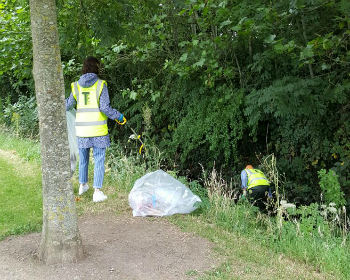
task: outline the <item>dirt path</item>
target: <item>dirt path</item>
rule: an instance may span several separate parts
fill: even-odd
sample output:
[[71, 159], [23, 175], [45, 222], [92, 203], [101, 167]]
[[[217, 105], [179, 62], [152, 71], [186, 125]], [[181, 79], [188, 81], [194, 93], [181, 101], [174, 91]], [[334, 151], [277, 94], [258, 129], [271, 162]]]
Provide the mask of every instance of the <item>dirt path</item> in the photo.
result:
[[172, 225], [161, 219], [151, 218], [136, 218], [120, 216], [82, 216], [79, 225], [85, 248], [86, 257], [82, 262], [75, 264], [56, 265], [44, 266], [36, 261], [36, 252], [40, 239], [40, 234], [36, 233], [23, 236], [7, 238], [0, 243], [0, 280], [27, 280], [46, 279], [55, 280], [72, 279], [76, 280], [103, 279], [140, 280], [155, 279], [159, 280], [186, 279], [191, 278], [186, 275], [189, 271], [203, 271], [212, 269], [213, 260], [210, 251], [211, 244], [206, 240], [187, 233], [181, 232], [176, 226]]

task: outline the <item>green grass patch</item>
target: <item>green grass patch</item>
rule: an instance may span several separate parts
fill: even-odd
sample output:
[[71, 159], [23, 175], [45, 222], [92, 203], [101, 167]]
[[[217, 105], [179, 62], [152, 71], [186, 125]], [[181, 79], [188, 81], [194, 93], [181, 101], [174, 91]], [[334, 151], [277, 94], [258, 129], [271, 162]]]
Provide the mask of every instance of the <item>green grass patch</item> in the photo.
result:
[[0, 221], [0, 240], [9, 235], [22, 234], [35, 231], [40, 231], [42, 224], [42, 186], [40, 158], [40, 146], [38, 141], [34, 140], [17, 138], [7, 129], [0, 127]]
[[[220, 244], [221, 255], [229, 256], [232, 254], [245, 261], [240, 276], [229, 270], [238, 265], [227, 259], [227, 263], [222, 265], [208, 276], [200, 279], [245, 279], [249, 273], [265, 275], [269, 268], [275, 268], [267, 273], [276, 276], [267, 279], [289, 279], [277, 275], [287, 275], [283, 263], [274, 260], [280, 256], [287, 257], [293, 264], [300, 262], [300, 267], [311, 273], [302, 277], [292, 279], [323, 279], [322, 274], [329, 275], [324, 279], [350, 279], [350, 270], [348, 264], [350, 260], [350, 247], [347, 240], [339, 236], [328, 235], [326, 230], [327, 222], [321, 219], [316, 210], [311, 211], [312, 205], [305, 209], [305, 219], [289, 221], [284, 220], [280, 228], [276, 217], [271, 217], [261, 214], [257, 209], [245, 203], [241, 204], [233, 204], [231, 200], [220, 195], [213, 195], [210, 199], [210, 207], [205, 209], [197, 216], [176, 218], [171, 220], [186, 230], [197, 232], [204, 237]], [[199, 224], [208, 224], [204, 228]], [[197, 219], [196, 223], [192, 222]], [[232, 237], [231, 241], [228, 236]]]
[[0, 239], [2, 239], [6, 236], [14, 234], [21, 234], [40, 230], [42, 222], [42, 207], [41, 174], [40, 170], [37, 165], [32, 165], [27, 162], [16, 159], [16, 156], [8, 152], [6, 153], [2, 152], [0, 156]]
[[[329, 275], [324, 279], [350, 279], [350, 269], [347, 265], [350, 261], [350, 252], [349, 235], [347, 231], [349, 221], [344, 214], [343, 210], [328, 206], [314, 203], [306, 206], [301, 206], [291, 211], [286, 211], [279, 208], [276, 212], [285, 214], [273, 216], [261, 214], [257, 208], [252, 206], [246, 201], [240, 201], [236, 205], [232, 199], [233, 195], [227, 192], [230, 188], [214, 169], [209, 177], [204, 176], [204, 187], [198, 192], [198, 186], [192, 189], [200, 196], [203, 201], [199, 210], [191, 215], [198, 216], [199, 223], [211, 224], [209, 228], [203, 231], [198, 227], [195, 231], [207, 238], [224, 242], [227, 249], [231, 247], [230, 251], [240, 258], [244, 259], [247, 263], [251, 262], [260, 265], [260, 261], [265, 262], [277, 255], [285, 256], [295, 263], [308, 266], [316, 274], [304, 279], [319, 279], [315, 276]], [[232, 235], [233, 238], [248, 242], [247, 246], [242, 246], [234, 242], [227, 242], [223, 240], [225, 235]], [[222, 275], [229, 274], [227, 265], [223, 265], [217, 272], [220, 277], [207, 279], [237, 279], [235, 278], [226, 278]], [[178, 219], [174, 222], [185, 228], [193, 228], [193, 223], [188, 222], [184, 219]], [[266, 259], [264, 255], [271, 255]], [[269, 279], [283, 279], [270, 277]], [[209, 191], [203, 193], [203, 189]], [[257, 256], [254, 252], [260, 252]], [[264, 251], [273, 253], [264, 253]], [[222, 232], [217, 234], [214, 232]]]
[[[213, 242], [214, 246], [214, 258], [217, 262], [217, 267], [200, 275], [196, 275], [196, 280], [207, 280], [260, 279], [270, 280], [271, 279], [288, 280], [292, 279], [309, 280], [319, 279], [330, 280], [341, 279], [331, 273], [320, 273], [318, 268], [297, 259], [291, 259], [286, 255], [264, 246], [260, 243], [261, 239], [255, 233], [248, 234], [239, 233], [222, 227], [216, 224], [214, 220], [205, 215], [202, 214], [198, 215], [177, 215], [166, 218], [177, 225], [187, 232], [193, 232]], [[192, 275], [193, 271], [189, 271], [187, 275]]]
[[32, 161], [40, 162], [41, 156], [40, 148], [40, 144], [38, 140], [27, 139], [19, 138], [15, 137], [11, 131], [5, 128], [0, 126], [0, 149], [10, 151], [15, 151], [18, 156], [25, 160]]

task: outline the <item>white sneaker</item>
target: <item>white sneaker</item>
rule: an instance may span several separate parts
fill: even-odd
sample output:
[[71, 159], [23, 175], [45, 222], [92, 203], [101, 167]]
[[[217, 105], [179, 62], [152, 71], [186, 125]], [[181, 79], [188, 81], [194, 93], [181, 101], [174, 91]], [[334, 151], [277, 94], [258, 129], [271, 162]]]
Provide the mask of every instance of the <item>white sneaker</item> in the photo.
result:
[[104, 192], [100, 191], [95, 192], [97, 191], [95, 191], [93, 195], [93, 202], [101, 202], [107, 199], [107, 196], [102, 193]]
[[81, 184], [79, 188], [79, 195], [81, 195], [85, 193], [87, 190], [88, 192], [89, 187], [86, 183], [85, 184]]

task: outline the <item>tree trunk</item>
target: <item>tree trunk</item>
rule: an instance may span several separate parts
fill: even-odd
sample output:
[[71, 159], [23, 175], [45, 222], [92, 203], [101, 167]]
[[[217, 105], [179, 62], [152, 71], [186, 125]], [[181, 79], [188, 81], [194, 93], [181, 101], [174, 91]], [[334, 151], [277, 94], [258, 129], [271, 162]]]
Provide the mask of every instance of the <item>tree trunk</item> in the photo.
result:
[[56, 12], [55, 0], [30, 0], [31, 22], [33, 49], [33, 72], [35, 83], [36, 97], [38, 106], [41, 146], [43, 186], [43, 223], [42, 238], [39, 250], [39, 258], [47, 264], [69, 262], [74, 262], [83, 257], [83, 249], [77, 225], [75, 202], [72, 184], [70, 177], [70, 169], [69, 150], [65, 112], [64, 85], [60, 54]]

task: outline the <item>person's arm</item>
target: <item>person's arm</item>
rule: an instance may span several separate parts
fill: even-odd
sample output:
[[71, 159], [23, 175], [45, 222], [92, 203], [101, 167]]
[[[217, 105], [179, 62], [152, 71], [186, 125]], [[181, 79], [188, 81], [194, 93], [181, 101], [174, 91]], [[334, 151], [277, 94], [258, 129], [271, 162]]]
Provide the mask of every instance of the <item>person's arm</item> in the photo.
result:
[[101, 96], [100, 94], [99, 105], [100, 111], [104, 113], [107, 117], [113, 120], [117, 119], [118, 120], [122, 121], [123, 119], [123, 114], [122, 114], [118, 111], [110, 106], [110, 101], [107, 87], [108, 86], [104, 85], [102, 91]]
[[73, 93], [71, 93], [69, 97], [66, 100], [66, 111], [68, 111], [75, 107], [76, 103], [76, 101], [73, 95]]
[[247, 173], [243, 170], [241, 173], [241, 178], [242, 186], [241, 186], [243, 191], [243, 195], [246, 195], [247, 185], [248, 180], [247, 175]]

